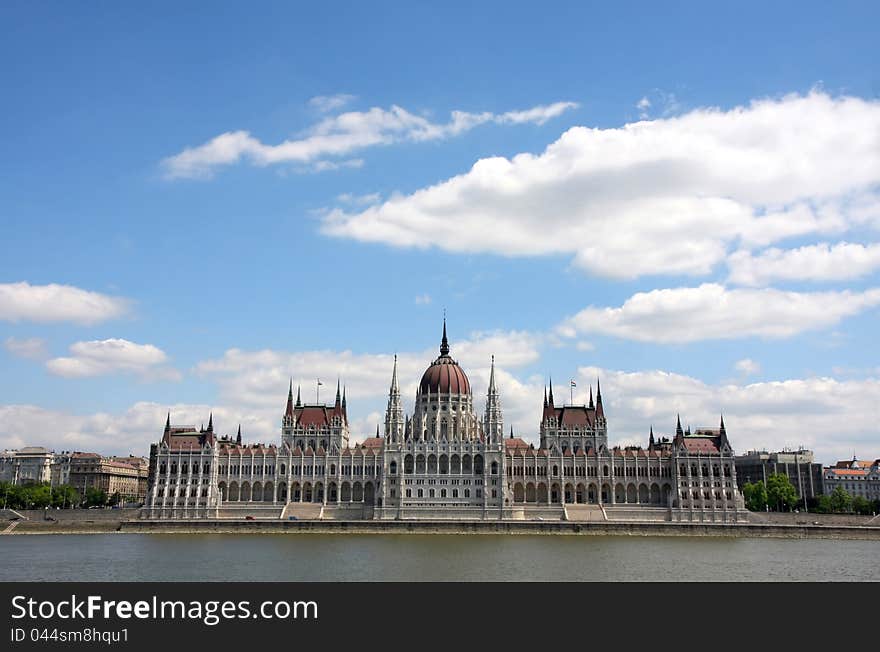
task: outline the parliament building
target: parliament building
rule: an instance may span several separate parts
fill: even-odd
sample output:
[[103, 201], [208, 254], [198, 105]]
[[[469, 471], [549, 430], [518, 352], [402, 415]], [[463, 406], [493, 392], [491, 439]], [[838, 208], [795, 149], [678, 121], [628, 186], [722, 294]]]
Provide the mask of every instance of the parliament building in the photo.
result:
[[746, 517], [737, 484], [734, 456], [722, 418], [718, 429], [683, 430], [679, 418], [673, 435], [657, 438], [651, 428], [646, 446], [609, 447], [606, 416], [599, 384], [586, 405], [558, 405], [551, 385], [541, 408], [538, 447], [503, 431], [502, 394], [496, 384], [493, 360], [483, 415], [478, 416], [468, 377], [451, 355], [444, 322], [439, 355], [425, 370], [416, 392], [413, 414], [405, 414], [394, 359], [383, 431], [357, 444], [351, 444], [345, 392], [337, 390], [334, 404], [305, 404], [290, 384], [278, 444], [243, 444], [240, 428], [236, 437], [215, 435], [212, 416], [205, 427], [173, 425], [169, 413], [161, 440], [151, 446], [149, 484], [143, 519], [324, 519], [521, 520], [738, 522]]

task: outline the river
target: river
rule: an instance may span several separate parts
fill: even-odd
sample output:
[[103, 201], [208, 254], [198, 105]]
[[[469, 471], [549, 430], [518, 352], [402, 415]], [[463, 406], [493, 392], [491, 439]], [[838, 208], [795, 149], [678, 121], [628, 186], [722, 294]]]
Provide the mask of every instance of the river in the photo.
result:
[[524, 536], [485, 535], [368, 535], [268, 534], [246, 535], [202, 534], [111, 534], [103, 535], [25, 535], [0, 537], [0, 580], [15, 581], [432, 581], [517, 580], [528, 581], [707, 581], [880, 581], [880, 542], [851, 540], [684, 537]]

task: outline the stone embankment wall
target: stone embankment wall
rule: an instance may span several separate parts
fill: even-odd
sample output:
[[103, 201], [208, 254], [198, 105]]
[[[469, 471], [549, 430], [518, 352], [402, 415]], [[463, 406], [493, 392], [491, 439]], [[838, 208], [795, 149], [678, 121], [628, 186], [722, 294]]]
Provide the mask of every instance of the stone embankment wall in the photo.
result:
[[840, 514], [819, 514], [804, 512], [795, 513], [757, 512], [749, 512], [749, 521], [753, 523], [783, 525], [811, 525], [815, 523], [830, 526], [855, 526], [880, 525], [880, 519], [875, 519], [871, 516]]

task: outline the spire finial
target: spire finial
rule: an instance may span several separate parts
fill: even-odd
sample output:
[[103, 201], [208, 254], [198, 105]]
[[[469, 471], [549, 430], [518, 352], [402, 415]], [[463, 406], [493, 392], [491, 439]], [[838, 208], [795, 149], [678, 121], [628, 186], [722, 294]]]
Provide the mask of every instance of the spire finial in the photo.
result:
[[551, 407], [555, 405], [554, 401], [552, 383], [552, 375], [549, 380], [549, 406], [552, 406]]
[[240, 445], [242, 441], [241, 432], [241, 427], [240, 422], [238, 426], [238, 431], [236, 439], [236, 444]]
[[442, 342], [441, 340], [440, 352], [441, 356], [447, 356], [449, 353], [449, 346], [447, 336], [446, 326], [445, 309], [444, 310], [443, 327]]
[[543, 399], [544, 408], [548, 407], [547, 387], [545, 384], [544, 391], [544, 401]]
[[494, 356], [494, 355], [494, 353], [491, 357], [490, 377], [489, 384], [489, 393], [493, 393], [496, 391], [495, 382]]
[[169, 410], [167, 415], [165, 427], [165, 431], [170, 430], [170, 410]]
[[677, 417], [676, 432], [676, 436], [683, 436], [683, 431], [680, 420], [680, 414], [678, 414]]
[[296, 407], [300, 407], [302, 406], [301, 399], [301, 387], [302, 386], [298, 385], [298, 389], [296, 401]]
[[592, 386], [590, 386], [589, 391], [589, 406], [587, 406], [591, 409], [594, 409], [593, 395], [592, 390]]
[[209, 416], [209, 422], [207, 430], [207, 432], [213, 432], [213, 416], [212, 411]]

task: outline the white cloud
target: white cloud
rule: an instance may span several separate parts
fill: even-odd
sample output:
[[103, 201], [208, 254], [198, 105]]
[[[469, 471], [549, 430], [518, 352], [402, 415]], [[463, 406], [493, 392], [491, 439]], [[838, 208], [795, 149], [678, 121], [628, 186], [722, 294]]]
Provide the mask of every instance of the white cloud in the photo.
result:
[[106, 339], [108, 340], [78, 342], [70, 346], [71, 356], [51, 359], [46, 364], [49, 371], [55, 375], [72, 378], [79, 377], [88, 377], [121, 373], [134, 374], [148, 380], [180, 380], [180, 374], [176, 370], [163, 366], [168, 360], [167, 355], [160, 349], [150, 344], [138, 344], [122, 339]]
[[827, 242], [788, 250], [770, 248], [755, 256], [749, 250], [741, 250], [730, 255], [727, 261], [730, 271], [728, 282], [752, 286], [762, 286], [775, 281], [834, 281], [858, 279], [867, 275], [880, 267], [880, 244], [865, 245], [842, 242], [831, 246]]
[[348, 204], [363, 205], [378, 203], [381, 199], [381, 195], [377, 193], [373, 193], [362, 195], [354, 195], [350, 193], [343, 193], [337, 196], [337, 201]]
[[300, 139], [285, 141], [277, 145], [266, 145], [245, 130], [224, 133], [199, 146], [187, 148], [178, 154], [165, 159], [162, 163], [168, 178], [205, 178], [211, 176], [215, 168], [236, 163], [244, 159], [257, 166], [266, 166], [285, 162], [310, 163], [317, 160], [313, 167], [318, 171], [336, 168], [325, 157], [339, 157], [364, 148], [404, 141], [419, 142], [446, 138], [460, 134], [485, 123], [508, 124], [534, 123], [539, 125], [578, 105], [571, 102], [558, 102], [554, 104], [498, 114], [487, 112], [477, 114], [453, 110], [449, 123], [435, 123], [395, 105], [387, 109], [375, 107], [363, 112], [349, 112], [323, 119]]
[[[816, 90], [806, 95], [762, 100], [726, 111], [702, 107], [677, 117], [638, 122], [613, 129], [574, 127], [538, 155], [523, 153], [509, 159], [497, 157], [478, 160], [468, 172], [407, 195], [393, 195], [381, 204], [358, 211], [329, 210], [323, 218], [323, 231], [330, 235], [408, 247], [435, 247], [454, 252], [489, 252], [507, 256], [572, 255], [575, 265], [595, 274], [620, 278], [662, 274], [707, 274], [736, 247], [760, 247], [788, 237], [840, 232], [865, 223], [880, 225], [880, 207], [876, 187], [880, 180], [880, 102], [850, 97], [834, 98]], [[451, 224], [467, 224], [467, 229], [449, 228]]]
[[305, 172], [317, 172], [334, 171], [342, 169], [358, 169], [364, 166], [364, 159], [347, 159], [339, 161], [323, 160], [315, 161], [310, 167], [299, 170]]
[[734, 368], [744, 376], [749, 376], [758, 374], [761, 370], [761, 365], [753, 360], [748, 358], [744, 358], [736, 362]]
[[418, 305], [426, 305], [430, 304], [432, 300], [430, 295], [426, 293], [415, 296], [415, 303]]
[[737, 453], [757, 448], [773, 450], [803, 445], [815, 451], [818, 460], [826, 464], [851, 456], [854, 449], [864, 456], [876, 456], [876, 405], [880, 392], [880, 380], [873, 378], [845, 381], [824, 377], [793, 379], [745, 384], [708, 384], [691, 377], [658, 370], [629, 372], [586, 367], [579, 370], [578, 381], [590, 382], [600, 375], [604, 407], [609, 425], [609, 441], [646, 445], [649, 425], [653, 424], [655, 435], [673, 435], [678, 412], [685, 427], [717, 427], [722, 411], [730, 441]]
[[124, 316], [128, 312], [130, 302], [124, 298], [110, 296], [66, 285], [53, 284], [43, 285], [32, 285], [27, 282], [0, 284], [0, 319], [13, 322], [24, 321], [46, 322], [67, 321], [88, 325]]
[[841, 291], [803, 293], [782, 291], [775, 289], [727, 289], [717, 284], [704, 284], [697, 287], [654, 290], [635, 294], [618, 307], [589, 307], [562, 322], [558, 329], [561, 335], [572, 337], [580, 333], [595, 333], [646, 342], [671, 343], [748, 337], [785, 338], [807, 331], [833, 326], [845, 317], [853, 315], [880, 304], [880, 287], [863, 292]]
[[[590, 385], [601, 377], [603, 403], [608, 420], [610, 444], [646, 444], [650, 425], [657, 436], [673, 434], [677, 412], [685, 425], [716, 427], [723, 411], [727, 432], [737, 453], [757, 448], [776, 449], [803, 445], [815, 450], [818, 460], [826, 464], [850, 457], [853, 450], [863, 457], [876, 456], [876, 405], [880, 391], [880, 381], [875, 377], [845, 380], [819, 377], [744, 384], [708, 384], [691, 377], [658, 370], [628, 372], [582, 366], [576, 376], [578, 387], [575, 402], [585, 403]], [[160, 438], [168, 409], [175, 424], [201, 425], [213, 411], [215, 432], [233, 435], [241, 422], [244, 441], [277, 443], [286, 390], [286, 377], [280, 386], [269, 384], [272, 403], [256, 407], [232, 395], [220, 405], [179, 404], [168, 406], [143, 401], [122, 412], [77, 415], [30, 405], [0, 405], [0, 448], [19, 448], [26, 445], [41, 445], [58, 450], [88, 450], [111, 454], [148, 454], [149, 446]], [[537, 444], [543, 386], [541, 378], [519, 379], [503, 368], [495, 367], [507, 431], [512, 423], [516, 435]], [[353, 438], [359, 441], [374, 434], [376, 424], [384, 419], [385, 396], [362, 397], [349, 386], [348, 396]], [[473, 384], [477, 414], [482, 414], [489, 367], [464, 367]], [[414, 395], [416, 377], [429, 362], [423, 359], [416, 367], [401, 371], [401, 378]], [[556, 402], [568, 401], [566, 389], [556, 387]], [[381, 381], [385, 392], [390, 378], [390, 355], [387, 368]]]
[[639, 109], [639, 114], [640, 118], [645, 119], [649, 117], [648, 111], [651, 107], [651, 103], [649, 99], [644, 95], [635, 106]]
[[308, 102], [311, 107], [323, 113], [334, 111], [348, 104], [357, 98], [354, 95], [341, 93], [339, 94], [312, 97]]
[[[171, 412], [172, 423], [200, 426], [207, 423], [209, 415], [213, 411], [215, 431], [219, 434], [236, 434], [238, 423], [242, 424], [243, 438], [255, 442], [254, 433], [267, 433], [276, 425], [277, 418], [270, 419], [234, 408], [219, 406], [180, 404], [169, 406], [148, 402], [138, 402], [119, 414], [102, 412], [88, 415], [78, 415], [31, 405], [0, 405], [0, 449], [28, 446], [43, 446], [56, 451], [87, 451], [109, 454], [149, 456], [149, 445], [161, 439], [167, 411]], [[273, 441], [277, 441], [277, 431]]]
[[46, 341], [40, 338], [34, 338], [20, 339], [13, 337], [8, 337], [4, 343], [4, 347], [12, 354], [18, 357], [29, 359], [39, 360], [48, 357], [48, 350]]
[[585, 341], [578, 341], [576, 344], [576, 350], [584, 352], [589, 352], [595, 350], [595, 346], [591, 342]]

